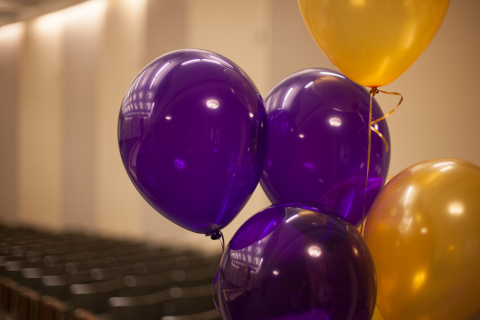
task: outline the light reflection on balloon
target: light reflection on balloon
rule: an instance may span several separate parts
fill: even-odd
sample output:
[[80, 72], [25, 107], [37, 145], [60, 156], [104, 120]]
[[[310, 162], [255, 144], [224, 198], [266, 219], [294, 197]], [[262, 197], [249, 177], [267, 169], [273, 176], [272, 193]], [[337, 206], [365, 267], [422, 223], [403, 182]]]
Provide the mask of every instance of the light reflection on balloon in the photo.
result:
[[330, 118], [329, 121], [330, 125], [333, 126], [337, 127], [341, 125], [342, 122], [340, 118]]
[[207, 107], [211, 109], [217, 109], [219, 106], [219, 102], [217, 100], [211, 99], [206, 102]]
[[322, 253], [320, 248], [317, 246], [313, 246], [308, 249], [308, 251], [309, 255], [313, 257], [320, 257], [321, 253]]

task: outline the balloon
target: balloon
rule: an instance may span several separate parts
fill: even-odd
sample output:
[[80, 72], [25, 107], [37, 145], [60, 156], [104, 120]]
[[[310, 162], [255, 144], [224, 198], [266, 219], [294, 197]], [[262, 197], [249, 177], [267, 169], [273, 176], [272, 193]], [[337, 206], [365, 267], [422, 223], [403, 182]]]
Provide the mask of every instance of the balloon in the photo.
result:
[[337, 0], [333, 1], [321, 0], [298, 0], [299, 7], [304, 21], [311, 35], [319, 47], [333, 64], [350, 79], [361, 85], [369, 87], [377, 87], [384, 86], [392, 82], [411, 66], [416, 59], [421, 55], [433, 39], [441, 25], [446, 14], [450, 0], [426, 0], [416, 1], [394, 0]]
[[258, 213], [245, 222], [236, 233], [228, 245], [220, 263], [219, 276], [219, 297], [222, 314], [225, 320], [260, 320], [264, 319], [291, 320], [358, 320], [371, 319], [375, 307], [376, 285], [374, 265], [369, 252], [360, 233], [340, 216], [326, 207], [307, 204], [292, 203], [271, 206]]
[[377, 305], [384, 318], [388, 320], [453, 319], [464, 320], [480, 309], [480, 196], [480, 167], [466, 161], [454, 159], [434, 159], [419, 163], [406, 169], [393, 178], [385, 187], [374, 202], [365, 228], [365, 240], [371, 251], [377, 271], [378, 289]]
[[[366, 178], [368, 142], [369, 95], [365, 89], [354, 83], [338, 72], [326, 69], [307, 69], [290, 75], [274, 87], [265, 100], [269, 126], [269, 145], [266, 164], [262, 175], [261, 184], [272, 203], [309, 201], [325, 205], [346, 218], [352, 225], [358, 225], [362, 219]], [[386, 148], [381, 139], [373, 133], [371, 156], [365, 212], [367, 212], [385, 182], [390, 162], [390, 151], [385, 152]], [[376, 125], [390, 145], [387, 122], [383, 121]], [[374, 99], [373, 106], [373, 119], [379, 118], [384, 115]]]
[[371, 320], [384, 320], [382, 316], [377, 307], [375, 307], [375, 310], [373, 316]]
[[160, 57], [144, 68], [131, 84], [121, 105], [118, 127], [118, 137], [121, 156], [126, 170], [135, 187], [150, 205], [165, 217], [180, 226], [193, 232], [205, 234], [217, 232], [231, 222], [247, 202], [258, 183], [263, 166], [268, 138], [266, 114], [261, 96], [250, 78], [234, 63], [221, 55], [203, 50], [179, 50]]

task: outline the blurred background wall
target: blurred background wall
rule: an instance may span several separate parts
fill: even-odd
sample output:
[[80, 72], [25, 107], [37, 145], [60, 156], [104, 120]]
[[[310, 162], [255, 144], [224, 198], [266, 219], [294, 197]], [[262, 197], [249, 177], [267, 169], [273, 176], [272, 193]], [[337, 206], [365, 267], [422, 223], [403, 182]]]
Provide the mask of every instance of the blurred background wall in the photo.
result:
[[[131, 81], [144, 66], [157, 57], [173, 50], [185, 48], [201, 48], [217, 52], [233, 60], [248, 73], [265, 97], [274, 84], [293, 72], [310, 67], [334, 68], [312, 41], [303, 23], [295, 0], [106, 0], [66, 1], [37, 1], [18, 16], [25, 21], [0, 26], [0, 219], [14, 223], [25, 223], [52, 229], [84, 229], [116, 236], [193, 244], [218, 250], [219, 244], [175, 226], [149, 207], [130, 182], [121, 163], [116, 136], [117, 119], [121, 101]], [[480, 99], [477, 94], [480, 83], [480, 0], [453, 0], [443, 25], [430, 46], [414, 65], [397, 80], [383, 89], [403, 93], [405, 101], [399, 110], [388, 119], [392, 140], [391, 176], [419, 161], [439, 157], [454, 157], [464, 159], [480, 165]], [[256, 212], [270, 204], [260, 186], [238, 218], [223, 231], [228, 240], [243, 222]], [[377, 99], [387, 113], [397, 102], [396, 97], [380, 95]]]

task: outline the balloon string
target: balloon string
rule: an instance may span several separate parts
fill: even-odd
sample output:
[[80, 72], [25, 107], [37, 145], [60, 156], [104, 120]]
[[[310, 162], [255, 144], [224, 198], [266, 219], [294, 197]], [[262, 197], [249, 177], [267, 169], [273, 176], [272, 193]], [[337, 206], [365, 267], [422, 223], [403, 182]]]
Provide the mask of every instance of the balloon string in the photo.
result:
[[[388, 152], [389, 148], [389, 146], [385, 138], [373, 125], [381, 121], [386, 119], [389, 116], [402, 104], [403, 100], [403, 96], [399, 93], [395, 92], [391, 92], [379, 90], [375, 87], [371, 89], [370, 94], [372, 98], [372, 92], [373, 90], [373, 96], [374, 96], [378, 93], [382, 93], [392, 95], [396, 95], [400, 96], [400, 99], [396, 106], [388, 113], [385, 115], [377, 119], [372, 122], [370, 122], [370, 129], [376, 133], [383, 141], [386, 147], [386, 152]], [[370, 112], [372, 112], [372, 99], [370, 101]]]
[[[218, 312], [222, 315], [221, 311], [217, 304], [215, 300], [215, 295], [214, 297], [215, 291], [215, 286], [217, 281], [220, 268], [220, 264], [219, 267], [217, 269], [212, 288], [212, 298], [215, 306]], [[223, 233], [220, 231], [218, 231], [218, 234], [214, 235], [212, 235], [211, 239], [214, 240], [220, 239], [221, 244], [222, 248], [222, 256], [223, 256], [225, 249], [225, 245]]]
[[[372, 87], [370, 91], [369, 119], [368, 138], [368, 143], [367, 166], [366, 179], [364, 195], [364, 200], [360, 232], [364, 237], [364, 228], [365, 214], [366, 198], [368, 183], [369, 169], [370, 165], [371, 151], [371, 132], [374, 131], [383, 141], [386, 147], [386, 152], [388, 152], [389, 148], [388, 142], [385, 138], [373, 125], [385, 119], [389, 116], [400, 106], [403, 101], [403, 96], [399, 93], [395, 92], [391, 92], [379, 90], [377, 87]], [[372, 122], [373, 108], [373, 100], [374, 96], [379, 93], [382, 93], [392, 95], [396, 95], [400, 96], [400, 99], [396, 106], [387, 114], [373, 121]]]
[[375, 87], [370, 90], [369, 118], [368, 124], [368, 144], [367, 159], [366, 180], [364, 194], [364, 199], [361, 224], [360, 228], [360, 232], [363, 237], [364, 235], [364, 227], [363, 227], [365, 215], [366, 196], [367, 192], [368, 182], [369, 171], [371, 152], [371, 146], [372, 118], [372, 114], [373, 98], [378, 91], [376, 87]]

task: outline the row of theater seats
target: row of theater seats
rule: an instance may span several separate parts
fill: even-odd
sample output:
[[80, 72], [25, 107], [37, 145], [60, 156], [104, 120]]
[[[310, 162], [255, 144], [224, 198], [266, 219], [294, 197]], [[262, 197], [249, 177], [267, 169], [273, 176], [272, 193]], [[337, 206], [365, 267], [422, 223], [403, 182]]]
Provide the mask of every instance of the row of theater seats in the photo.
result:
[[0, 319], [27, 320], [127, 320], [135, 319], [150, 320], [218, 320], [222, 318], [215, 308], [212, 298], [212, 284], [221, 255], [207, 255], [191, 250], [166, 247], [153, 247], [146, 244], [115, 240], [73, 233], [63, 234], [52, 234], [28, 228], [10, 227], [0, 225]]

